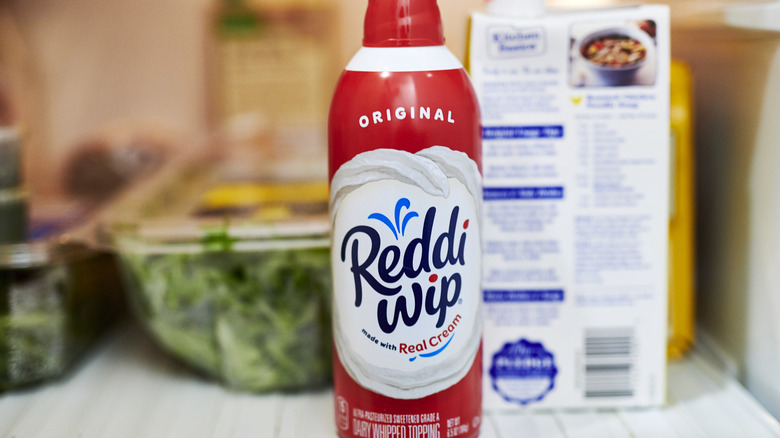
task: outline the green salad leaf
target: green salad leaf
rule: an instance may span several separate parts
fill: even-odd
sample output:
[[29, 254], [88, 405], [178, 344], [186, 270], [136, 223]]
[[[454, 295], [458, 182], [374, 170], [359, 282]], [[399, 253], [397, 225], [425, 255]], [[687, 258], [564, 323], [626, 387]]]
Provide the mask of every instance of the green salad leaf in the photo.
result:
[[251, 252], [230, 250], [209, 251], [191, 254], [127, 254], [123, 256], [124, 265], [134, 285], [132, 295], [137, 313], [152, 334], [165, 349], [194, 367], [238, 389], [261, 392], [265, 391], [306, 389], [327, 384], [331, 375], [330, 270], [328, 247]]

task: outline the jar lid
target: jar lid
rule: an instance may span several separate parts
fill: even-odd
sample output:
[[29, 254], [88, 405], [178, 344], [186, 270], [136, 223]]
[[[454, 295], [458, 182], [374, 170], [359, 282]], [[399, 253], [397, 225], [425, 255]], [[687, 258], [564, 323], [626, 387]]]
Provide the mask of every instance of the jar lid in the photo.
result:
[[62, 240], [44, 241], [36, 241], [13, 244], [6, 244], [0, 245], [0, 269], [24, 269], [33, 268], [51, 265], [59, 263], [66, 263], [87, 256], [94, 252], [90, 248], [83, 244], [63, 239]]

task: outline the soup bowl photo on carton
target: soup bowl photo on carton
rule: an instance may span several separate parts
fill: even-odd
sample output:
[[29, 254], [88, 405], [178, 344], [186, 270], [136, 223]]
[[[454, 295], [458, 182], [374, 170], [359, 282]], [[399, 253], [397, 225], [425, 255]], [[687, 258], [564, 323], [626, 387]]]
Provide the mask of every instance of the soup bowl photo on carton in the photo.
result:
[[[577, 55], [586, 68], [605, 85], [610, 86], [631, 85], [639, 70], [647, 63], [654, 46], [654, 42], [647, 33], [636, 27], [622, 26], [608, 28], [591, 33], [580, 39], [580, 43], [576, 45], [577, 49]], [[645, 49], [645, 54], [641, 59], [623, 64], [617, 65], [606, 65], [602, 63], [596, 62], [588, 58], [586, 53], [589, 46], [599, 38], [612, 37], [629, 38], [637, 41], [643, 45]]]

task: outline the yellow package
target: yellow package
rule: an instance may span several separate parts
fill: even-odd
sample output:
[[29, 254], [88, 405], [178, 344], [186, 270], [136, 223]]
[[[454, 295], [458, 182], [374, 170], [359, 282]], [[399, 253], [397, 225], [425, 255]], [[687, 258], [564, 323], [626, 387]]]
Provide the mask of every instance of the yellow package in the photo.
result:
[[694, 156], [692, 136], [692, 89], [691, 72], [687, 65], [679, 61], [671, 62], [670, 102], [671, 142], [671, 183], [669, 239], [669, 309], [668, 354], [669, 358], [677, 358], [686, 353], [694, 342], [695, 335], [694, 298], [694, 265], [695, 261], [694, 238]]

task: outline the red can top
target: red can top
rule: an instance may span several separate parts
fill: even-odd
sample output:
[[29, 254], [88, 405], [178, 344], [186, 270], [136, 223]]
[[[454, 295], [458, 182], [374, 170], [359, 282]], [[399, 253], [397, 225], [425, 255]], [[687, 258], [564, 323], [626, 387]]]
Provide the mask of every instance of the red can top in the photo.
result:
[[438, 46], [444, 44], [441, 16], [437, 5], [436, 0], [369, 0], [368, 8], [365, 17], [363, 47], [397, 47]]

